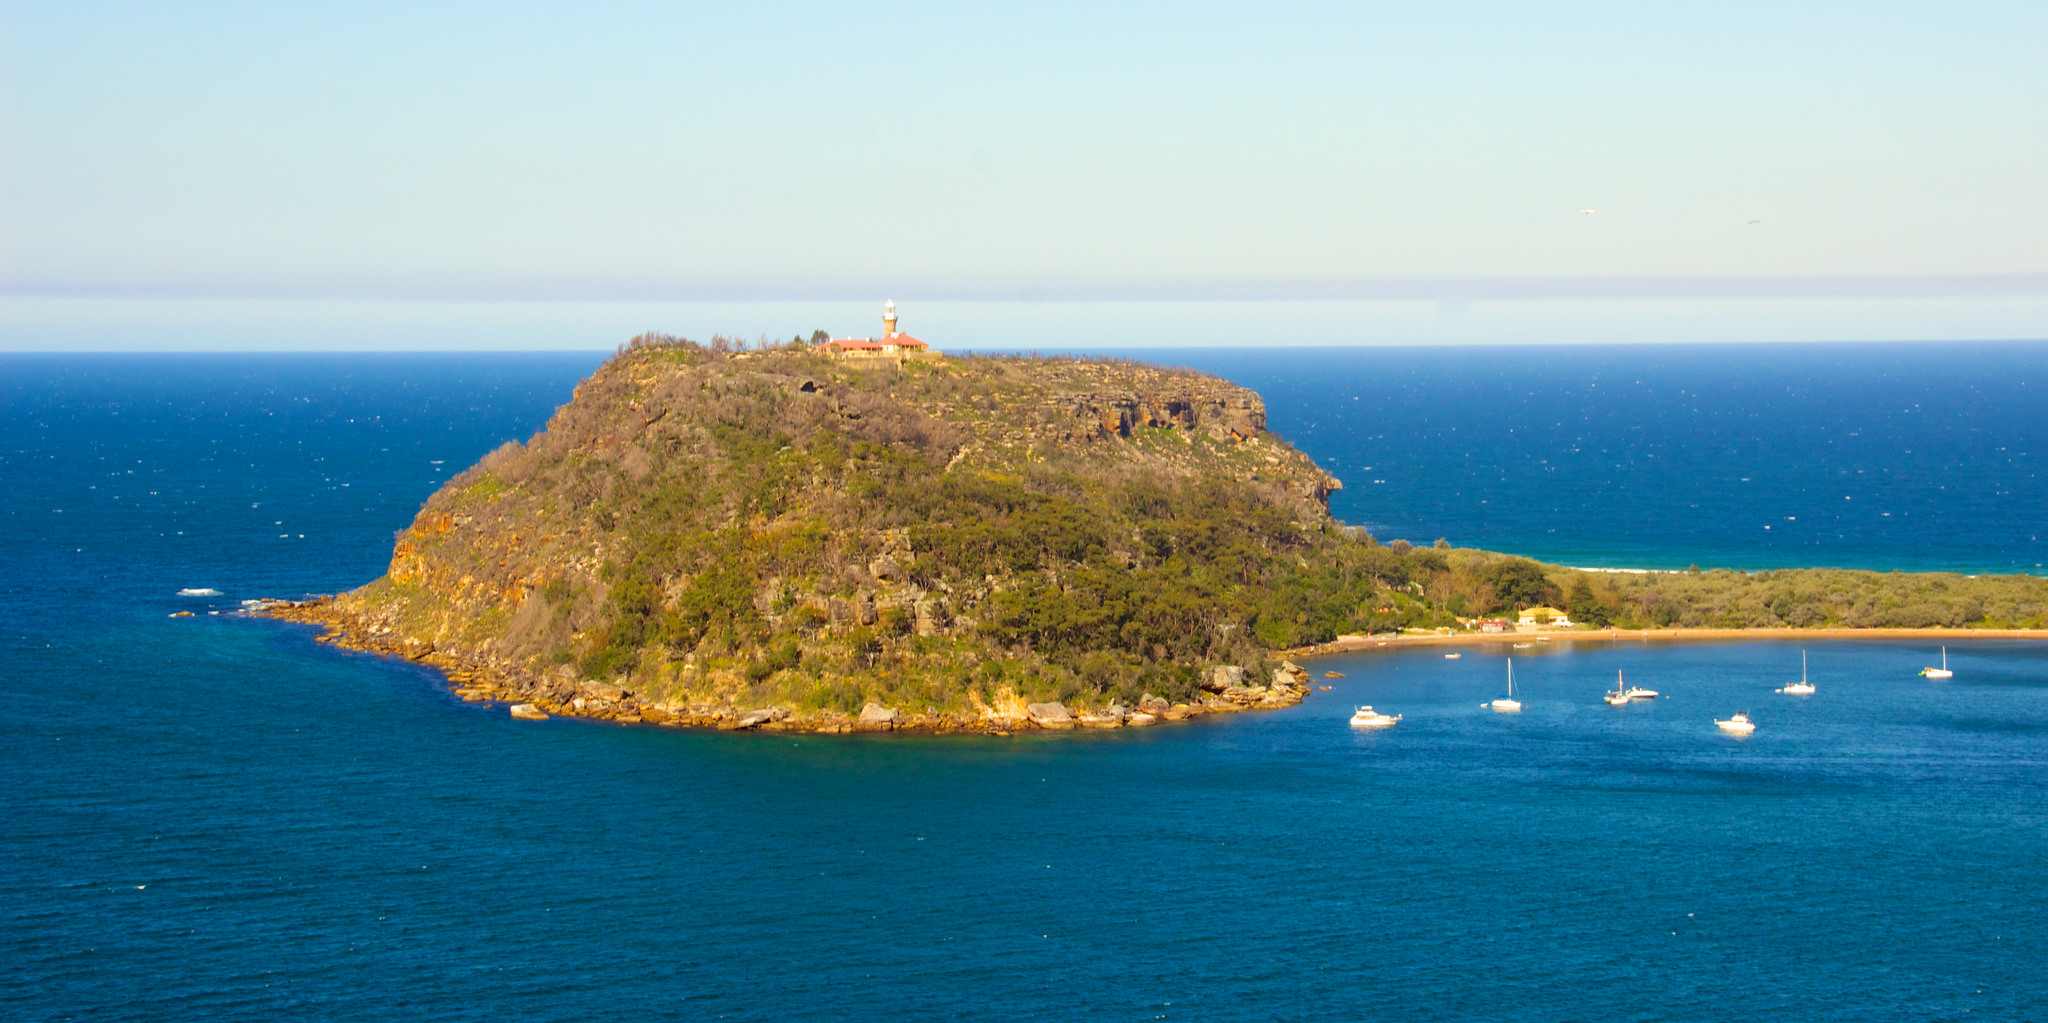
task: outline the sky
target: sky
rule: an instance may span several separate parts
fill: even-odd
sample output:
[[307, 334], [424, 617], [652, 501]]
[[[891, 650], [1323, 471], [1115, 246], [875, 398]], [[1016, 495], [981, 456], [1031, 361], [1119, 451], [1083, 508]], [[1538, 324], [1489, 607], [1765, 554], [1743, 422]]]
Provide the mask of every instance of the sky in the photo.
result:
[[436, 344], [608, 348], [633, 317], [736, 334], [868, 331], [882, 297], [980, 338], [1028, 334], [1024, 323], [1114, 322], [1137, 345], [1284, 324], [1296, 343], [1629, 340], [2048, 337], [2048, 5], [2034, 3], [823, 4], [83, 3], [0, 6], [0, 349], [134, 344], [126, 326], [155, 317], [170, 345], [246, 347]]

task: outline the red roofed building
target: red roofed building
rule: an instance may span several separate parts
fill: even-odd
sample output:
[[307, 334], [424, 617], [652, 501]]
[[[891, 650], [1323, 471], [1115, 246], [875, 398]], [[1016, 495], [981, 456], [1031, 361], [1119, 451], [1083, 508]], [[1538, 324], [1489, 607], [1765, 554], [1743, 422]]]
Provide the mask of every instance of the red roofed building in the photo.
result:
[[897, 320], [894, 302], [890, 300], [885, 305], [884, 318], [885, 334], [879, 338], [844, 338], [834, 339], [818, 346], [818, 350], [834, 357], [900, 358], [926, 356], [931, 353], [930, 346], [925, 342], [897, 330]]

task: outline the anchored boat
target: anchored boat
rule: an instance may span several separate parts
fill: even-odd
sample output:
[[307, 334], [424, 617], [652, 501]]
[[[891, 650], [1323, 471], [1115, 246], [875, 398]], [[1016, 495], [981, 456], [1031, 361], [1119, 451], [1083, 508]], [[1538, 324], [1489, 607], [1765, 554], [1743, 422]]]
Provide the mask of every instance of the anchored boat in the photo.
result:
[[1507, 667], [1507, 695], [1489, 702], [1488, 707], [1497, 712], [1514, 713], [1522, 711], [1522, 704], [1514, 698], [1513, 687], [1512, 658], [1508, 658]]
[[1748, 734], [1753, 732], [1756, 727], [1744, 713], [1736, 713], [1726, 720], [1716, 720], [1716, 725], [1722, 730], [1737, 734]]
[[1618, 669], [1617, 674], [1617, 689], [1607, 693], [1605, 699], [1610, 706], [1627, 706], [1633, 699], [1624, 685], [1622, 677], [1622, 672]]
[[1946, 652], [1944, 644], [1941, 649], [1941, 668], [1927, 667], [1922, 669], [1921, 675], [1930, 678], [1952, 678], [1954, 673], [1946, 668]]
[[1400, 715], [1388, 715], [1377, 712], [1370, 706], [1359, 706], [1349, 722], [1352, 728], [1379, 728], [1390, 727], [1402, 720]]
[[1802, 677], [1800, 681], [1779, 688], [1777, 692], [1784, 694], [1799, 695], [1813, 695], [1816, 691], [1816, 687], [1808, 681], [1807, 668], [1807, 652], [1802, 649]]

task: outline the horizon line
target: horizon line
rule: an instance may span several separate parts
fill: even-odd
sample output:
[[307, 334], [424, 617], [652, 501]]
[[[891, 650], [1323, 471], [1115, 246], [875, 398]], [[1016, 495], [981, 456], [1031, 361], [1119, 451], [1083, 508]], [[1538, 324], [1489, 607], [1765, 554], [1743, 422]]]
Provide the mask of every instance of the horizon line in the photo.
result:
[[1459, 305], [1479, 302], [1995, 298], [2048, 297], [2048, 272], [1924, 275], [1673, 275], [1333, 277], [1329, 278], [1081, 281], [1056, 279], [997, 284], [888, 281], [790, 282], [692, 282], [623, 279], [606, 281], [565, 279], [481, 281], [440, 280], [402, 281], [344, 277], [237, 284], [197, 281], [118, 282], [21, 280], [0, 283], [0, 297], [26, 299], [144, 299], [561, 303], [672, 302], [816, 302], [867, 301], [880, 294], [909, 295], [915, 301], [1004, 302], [1305, 302], [1430, 302]]

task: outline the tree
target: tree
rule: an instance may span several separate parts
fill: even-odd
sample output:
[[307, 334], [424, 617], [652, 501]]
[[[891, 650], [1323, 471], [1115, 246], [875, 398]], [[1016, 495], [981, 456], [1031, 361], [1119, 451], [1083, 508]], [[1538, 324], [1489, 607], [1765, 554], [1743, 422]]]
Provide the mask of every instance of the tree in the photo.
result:
[[1544, 604], [1554, 590], [1539, 564], [1526, 558], [1509, 558], [1495, 564], [1485, 574], [1485, 580], [1494, 590], [1501, 605], [1513, 609], [1517, 609]]
[[1565, 609], [1571, 618], [1580, 622], [1603, 626], [1611, 624], [1612, 618], [1607, 608], [1599, 601], [1585, 576], [1580, 576], [1574, 583], [1567, 600]]

